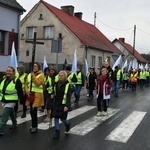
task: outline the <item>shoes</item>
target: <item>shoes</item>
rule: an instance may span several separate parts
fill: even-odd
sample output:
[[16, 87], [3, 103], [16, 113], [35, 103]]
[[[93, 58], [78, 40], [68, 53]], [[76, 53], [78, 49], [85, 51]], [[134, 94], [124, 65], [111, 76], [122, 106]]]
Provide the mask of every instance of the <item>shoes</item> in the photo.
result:
[[101, 112], [99, 110], [98, 113], [97, 112], [96, 116], [101, 116]]
[[44, 123], [49, 123], [50, 122], [50, 118], [46, 117], [44, 121]]
[[26, 117], [26, 113], [23, 113], [21, 116], [21, 118], [25, 118]]
[[74, 104], [78, 105], [78, 102], [76, 101], [74, 101]]
[[116, 97], [118, 97], [118, 94], [113, 95]]
[[15, 125], [13, 125], [8, 129], [14, 129], [18, 127], [16, 123]]
[[0, 132], [0, 136], [3, 136], [4, 135], [4, 131], [1, 130]]
[[68, 123], [66, 126], [66, 132], [69, 132], [71, 124], [72, 123]]
[[37, 128], [35, 127], [36, 128], [31, 128], [30, 131], [32, 133], [36, 133], [37, 132]]
[[44, 112], [44, 108], [43, 110], [42, 108], [38, 111], [43, 112]]
[[102, 115], [104, 116], [108, 116], [108, 113], [107, 112], [103, 112]]
[[70, 107], [69, 106], [68, 111], [72, 111], [72, 107]]
[[60, 137], [60, 131], [59, 130], [55, 130], [55, 135], [51, 138], [55, 139], [59, 139]]

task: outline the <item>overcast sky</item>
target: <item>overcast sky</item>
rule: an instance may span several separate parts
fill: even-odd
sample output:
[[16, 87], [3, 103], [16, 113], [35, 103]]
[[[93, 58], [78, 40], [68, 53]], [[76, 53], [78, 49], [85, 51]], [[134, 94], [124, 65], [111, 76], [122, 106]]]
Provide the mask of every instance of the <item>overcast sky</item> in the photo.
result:
[[[126, 42], [132, 45], [133, 45], [134, 31], [134, 25], [136, 25], [136, 30], [135, 49], [140, 53], [150, 53], [150, 0], [123, 0], [125, 1], [119, 0], [67, 0], [45, 0], [45, 1], [58, 8], [65, 5], [72, 5], [75, 7], [74, 10], [76, 12], [82, 12], [83, 14], [83, 20], [89, 23], [94, 24], [94, 15], [95, 11], [97, 15], [96, 23], [96, 27], [112, 42], [115, 38], [124, 37]], [[23, 14], [22, 17], [23, 18], [35, 4], [39, 2], [39, 0], [17, 0], [17, 2], [21, 4], [27, 12]]]

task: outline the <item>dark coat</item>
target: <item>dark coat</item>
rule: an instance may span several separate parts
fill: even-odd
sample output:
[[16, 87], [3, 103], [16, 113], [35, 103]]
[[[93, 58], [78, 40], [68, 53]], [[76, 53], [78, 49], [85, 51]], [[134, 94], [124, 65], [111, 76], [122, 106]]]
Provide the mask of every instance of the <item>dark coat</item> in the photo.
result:
[[86, 76], [87, 83], [86, 88], [89, 89], [94, 90], [95, 89], [97, 76], [95, 72], [92, 74], [91, 72], [88, 76], [87, 78]]
[[65, 90], [65, 87], [68, 82], [69, 81], [67, 81], [63, 83], [61, 85], [59, 81], [57, 81], [55, 87], [56, 85], [56, 89], [55, 96], [53, 106], [52, 115], [55, 119], [56, 118], [66, 119], [67, 117], [68, 112], [64, 112], [64, 108], [65, 106], [68, 107], [70, 106], [71, 90], [70, 87], [70, 84], [69, 87], [67, 95], [66, 104], [62, 104], [64, 94]]

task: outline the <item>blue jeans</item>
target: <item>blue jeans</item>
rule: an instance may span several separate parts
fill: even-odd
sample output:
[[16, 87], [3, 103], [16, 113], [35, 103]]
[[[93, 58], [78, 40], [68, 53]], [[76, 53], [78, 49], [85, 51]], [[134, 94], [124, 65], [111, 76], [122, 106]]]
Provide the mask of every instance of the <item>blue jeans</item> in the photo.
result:
[[115, 94], [117, 94], [118, 96], [119, 90], [120, 81], [118, 80], [117, 80], [113, 82], [114, 86], [113, 84]]
[[80, 94], [82, 87], [82, 85], [76, 85], [76, 89], [74, 93], [75, 98], [75, 102], [78, 102], [80, 98]]
[[[60, 130], [59, 123], [59, 118], [54, 118], [55, 130]], [[66, 126], [68, 124], [68, 120], [64, 119], [60, 119]]]

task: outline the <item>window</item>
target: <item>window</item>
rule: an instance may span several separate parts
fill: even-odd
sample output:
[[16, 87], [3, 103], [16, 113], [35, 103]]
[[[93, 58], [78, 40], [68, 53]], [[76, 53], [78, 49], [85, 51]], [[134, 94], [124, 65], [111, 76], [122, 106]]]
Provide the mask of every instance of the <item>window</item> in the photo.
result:
[[5, 38], [5, 32], [0, 30], [0, 54], [4, 54], [4, 50]]
[[99, 56], [98, 59], [98, 68], [101, 68], [102, 64], [102, 57]]
[[27, 39], [33, 39], [34, 37], [34, 32], [36, 32], [36, 27], [27, 27]]
[[54, 37], [54, 26], [48, 26], [44, 27], [44, 39], [53, 39]]
[[91, 55], [91, 67], [94, 67], [95, 69], [95, 56]]

